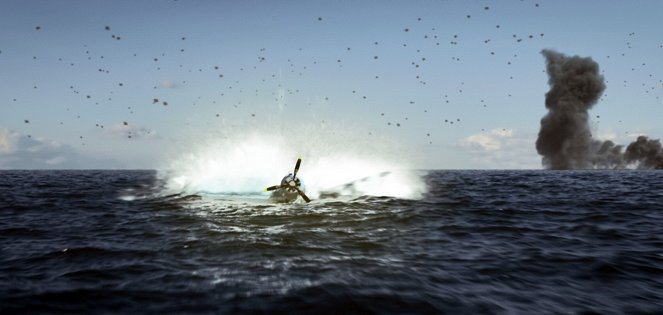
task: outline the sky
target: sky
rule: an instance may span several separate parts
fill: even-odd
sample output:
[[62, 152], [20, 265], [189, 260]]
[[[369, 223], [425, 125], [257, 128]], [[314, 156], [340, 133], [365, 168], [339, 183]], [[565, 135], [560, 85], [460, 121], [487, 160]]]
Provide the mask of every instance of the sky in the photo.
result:
[[[549, 88], [542, 49], [591, 58], [597, 62], [608, 87], [589, 114], [593, 137], [625, 144], [644, 134], [659, 140], [663, 135], [663, 34], [663, 1], [547, 1], [539, 0], [469, 1], [46, 1], [0, 1], [0, 169], [99, 168], [154, 169], [174, 167], [203, 155], [230, 156], [259, 163], [282, 151], [305, 156], [363, 152], [365, 157], [407, 162], [407, 166], [416, 169], [542, 169], [535, 145], [541, 118], [547, 113], [543, 100]], [[267, 150], [265, 143], [288, 147]]]

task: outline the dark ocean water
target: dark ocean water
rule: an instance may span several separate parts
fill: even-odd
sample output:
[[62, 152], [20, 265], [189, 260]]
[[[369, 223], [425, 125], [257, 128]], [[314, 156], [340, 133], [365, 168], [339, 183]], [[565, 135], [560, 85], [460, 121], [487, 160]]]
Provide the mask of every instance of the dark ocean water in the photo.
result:
[[387, 197], [363, 197], [342, 201], [315, 201], [310, 204], [274, 205], [255, 196], [161, 196], [155, 171], [0, 171], [0, 314], [51, 313], [129, 313], [400, 314], [663, 314], [663, 171], [430, 171], [426, 176], [430, 191], [423, 200], [405, 200]]

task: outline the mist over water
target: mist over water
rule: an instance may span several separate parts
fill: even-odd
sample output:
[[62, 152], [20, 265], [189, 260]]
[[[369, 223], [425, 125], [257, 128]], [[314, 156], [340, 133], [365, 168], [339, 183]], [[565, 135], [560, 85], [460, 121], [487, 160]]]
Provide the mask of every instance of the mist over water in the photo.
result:
[[406, 152], [410, 152], [391, 139], [379, 138], [346, 126], [310, 123], [299, 125], [294, 133], [292, 126], [272, 124], [241, 130], [229, 128], [219, 132], [207, 139], [199, 139], [186, 148], [181, 155], [166, 163], [166, 167], [159, 174], [166, 184], [166, 189], [173, 192], [229, 194], [269, 194], [262, 191], [267, 187], [280, 183], [281, 178], [292, 171], [298, 157], [303, 158], [298, 176], [302, 181], [303, 187], [309, 197], [316, 199], [322, 192], [354, 196], [371, 195], [415, 199], [420, 198], [426, 189], [421, 172], [414, 171], [418, 167], [412, 164]]
[[546, 60], [550, 89], [546, 94], [545, 105], [549, 111], [541, 120], [541, 126], [536, 144], [537, 152], [543, 156], [542, 161], [543, 166], [548, 169], [620, 169], [630, 167], [645, 169], [663, 169], [663, 154], [660, 141], [640, 136], [623, 151], [623, 145], [615, 145], [611, 140], [603, 141], [592, 138], [589, 123], [589, 110], [596, 104], [606, 87], [603, 76], [599, 74], [599, 65], [589, 57], [569, 56], [547, 49], [542, 51]]

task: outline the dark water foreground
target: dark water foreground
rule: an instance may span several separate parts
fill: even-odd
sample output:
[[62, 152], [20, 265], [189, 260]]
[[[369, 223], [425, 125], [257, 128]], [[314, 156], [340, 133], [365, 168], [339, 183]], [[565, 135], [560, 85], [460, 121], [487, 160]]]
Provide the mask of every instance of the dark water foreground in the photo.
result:
[[[416, 201], [381, 197], [361, 197], [347, 201], [315, 201], [311, 204], [273, 205], [253, 195], [251, 201], [242, 196], [158, 197], [154, 171], [0, 171], [0, 314], [49, 313], [150, 313], [379, 314], [398, 313], [421, 314], [663, 314], [663, 172], [637, 171], [590, 171], [568, 172], [536, 171], [434, 171], [425, 176], [431, 190], [425, 199]], [[129, 201], [131, 194], [148, 196]]]

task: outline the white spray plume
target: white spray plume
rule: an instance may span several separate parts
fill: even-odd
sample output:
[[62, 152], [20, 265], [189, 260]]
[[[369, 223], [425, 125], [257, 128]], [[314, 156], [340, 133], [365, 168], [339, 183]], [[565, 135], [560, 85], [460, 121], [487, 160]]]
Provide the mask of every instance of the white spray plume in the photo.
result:
[[321, 192], [347, 192], [347, 187], [351, 186], [353, 195], [387, 196], [411, 199], [418, 199], [426, 192], [426, 186], [421, 176], [410, 163], [411, 159], [406, 152], [412, 152], [401, 148], [390, 139], [380, 139], [365, 132], [356, 132], [356, 128], [324, 124], [289, 126], [255, 126], [249, 129], [231, 128], [214, 137], [192, 143], [186, 153], [168, 163], [166, 172], [160, 172], [166, 181], [166, 188], [174, 191], [248, 194], [261, 192], [268, 186], [279, 184], [282, 177], [293, 170], [297, 157], [303, 158], [298, 177], [303, 181], [303, 187], [311, 198], [317, 198]]

